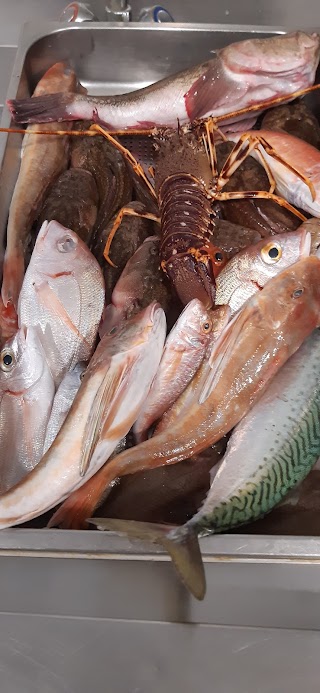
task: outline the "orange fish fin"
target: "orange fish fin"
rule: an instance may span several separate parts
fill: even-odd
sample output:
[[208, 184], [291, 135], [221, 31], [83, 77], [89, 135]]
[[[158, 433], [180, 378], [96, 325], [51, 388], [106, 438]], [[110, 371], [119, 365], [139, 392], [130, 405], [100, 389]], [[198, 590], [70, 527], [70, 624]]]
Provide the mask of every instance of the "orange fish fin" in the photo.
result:
[[54, 514], [47, 525], [50, 528], [59, 526], [64, 529], [87, 529], [87, 518], [93, 514], [96, 509], [103, 501], [111, 489], [108, 485], [105, 479], [106, 474], [105, 469], [108, 463], [105, 464], [98, 472], [81, 487], [73, 492], [62, 504]]
[[248, 319], [248, 313], [244, 308], [237, 313], [226, 326], [217, 340], [214, 344], [210, 357], [208, 361], [210, 367], [207, 377], [199, 395], [199, 404], [203, 404], [211, 394], [218, 382], [225, 364], [230, 358], [235, 345], [241, 334]]
[[92, 456], [101, 434], [103, 428], [107, 422], [111, 424], [111, 417], [116, 415], [116, 409], [111, 409], [115, 398], [122, 386], [124, 374], [128, 368], [122, 363], [112, 369], [112, 372], [108, 371], [104, 377], [99, 387], [84, 431], [80, 465], [80, 475], [84, 476], [89, 467]]

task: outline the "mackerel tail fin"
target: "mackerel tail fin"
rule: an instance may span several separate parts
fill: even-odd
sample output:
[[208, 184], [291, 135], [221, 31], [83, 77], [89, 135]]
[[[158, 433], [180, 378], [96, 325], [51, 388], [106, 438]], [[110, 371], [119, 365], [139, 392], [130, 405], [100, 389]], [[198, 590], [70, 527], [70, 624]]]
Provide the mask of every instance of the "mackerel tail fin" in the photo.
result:
[[138, 539], [160, 545], [168, 552], [179, 575], [186, 588], [191, 592], [193, 596], [199, 600], [203, 600], [206, 590], [206, 584], [204, 568], [197, 534], [194, 528], [187, 526], [178, 527], [142, 522], [103, 518], [89, 518], [88, 522], [94, 525], [100, 530], [109, 530], [120, 534], [124, 534], [130, 538]]
[[[76, 115], [72, 113], [70, 107], [77, 96], [73, 93], [61, 93], [48, 94], [41, 96], [17, 100], [7, 100], [7, 105], [16, 123], [21, 124], [26, 123], [30, 124], [35, 123], [56, 122], [76, 120]], [[85, 97], [81, 96], [82, 100]]]

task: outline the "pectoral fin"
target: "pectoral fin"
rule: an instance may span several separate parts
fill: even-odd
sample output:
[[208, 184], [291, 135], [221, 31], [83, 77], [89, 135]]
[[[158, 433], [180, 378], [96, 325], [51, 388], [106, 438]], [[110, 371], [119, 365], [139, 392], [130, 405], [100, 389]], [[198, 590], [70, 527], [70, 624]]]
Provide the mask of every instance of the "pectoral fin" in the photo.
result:
[[80, 475], [84, 476], [87, 471], [94, 451], [99, 439], [103, 427], [105, 426], [107, 418], [111, 420], [111, 416], [116, 414], [116, 408], [113, 409], [113, 415], [111, 411], [116, 396], [120, 390], [123, 383], [123, 376], [128, 368], [121, 363], [117, 368], [113, 368], [108, 371], [104, 377], [97, 392], [84, 432], [80, 464]]

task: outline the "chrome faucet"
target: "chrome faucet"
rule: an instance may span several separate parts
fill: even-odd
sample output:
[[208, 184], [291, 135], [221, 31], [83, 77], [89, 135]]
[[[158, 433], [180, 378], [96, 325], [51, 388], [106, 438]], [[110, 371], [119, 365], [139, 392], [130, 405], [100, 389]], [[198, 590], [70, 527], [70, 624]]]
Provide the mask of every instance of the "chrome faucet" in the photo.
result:
[[131, 7], [126, 0], [108, 0], [108, 3], [105, 8], [105, 17], [106, 21], [119, 22], [126, 22], [130, 21], [131, 17]]
[[[89, 3], [75, 2], [71, 2], [65, 8], [59, 17], [60, 21], [67, 22], [73, 22], [78, 23], [82, 22], [99, 21], [93, 12]], [[126, 0], [107, 0], [107, 4], [105, 7], [105, 20], [112, 22], [127, 22], [131, 21], [131, 7]], [[142, 8], [138, 16], [137, 22], [153, 22], [157, 23], [170, 22], [175, 22], [169, 11], [159, 5], [149, 6]]]

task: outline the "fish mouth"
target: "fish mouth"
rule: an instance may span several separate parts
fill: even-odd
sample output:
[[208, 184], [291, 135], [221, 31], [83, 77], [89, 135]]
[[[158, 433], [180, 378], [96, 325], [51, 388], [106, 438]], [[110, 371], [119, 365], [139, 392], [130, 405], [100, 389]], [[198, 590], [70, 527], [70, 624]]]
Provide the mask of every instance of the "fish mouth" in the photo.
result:
[[309, 256], [310, 255], [311, 247], [311, 233], [306, 230], [305, 230], [302, 235], [301, 241], [300, 244], [300, 255], [301, 259]]
[[261, 291], [264, 287], [260, 285], [257, 281], [253, 280], [250, 280], [250, 283], [254, 286], [257, 291]]
[[159, 313], [159, 311], [162, 311], [162, 308], [159, 302], [154, 301], [154, 302], [149, 305], [146, 310], [146, 314], [145, 316], [148, 321], [150, 321], [152, 327], [154, 325], [157, 320]]

